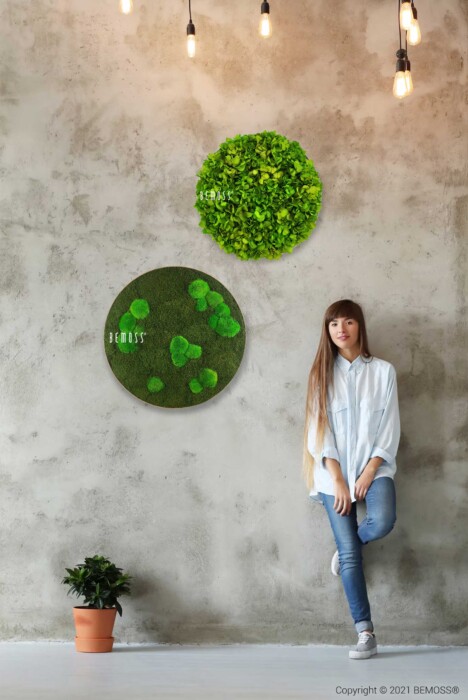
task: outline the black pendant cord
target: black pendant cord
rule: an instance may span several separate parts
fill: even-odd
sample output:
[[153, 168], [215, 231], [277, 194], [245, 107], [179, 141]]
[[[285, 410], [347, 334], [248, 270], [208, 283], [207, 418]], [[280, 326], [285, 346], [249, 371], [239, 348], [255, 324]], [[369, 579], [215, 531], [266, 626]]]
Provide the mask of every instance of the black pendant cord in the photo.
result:
[[189, 19], [190, 23], [192, 22], [191, 11], [191, 0], [189, 0]]
[[399, 37], [400, 51], [402, 48], [401, 34], [400, 15], [400, 8], [401, 0], [397, 0], [398, 4], [398, 23], [399, 33]]

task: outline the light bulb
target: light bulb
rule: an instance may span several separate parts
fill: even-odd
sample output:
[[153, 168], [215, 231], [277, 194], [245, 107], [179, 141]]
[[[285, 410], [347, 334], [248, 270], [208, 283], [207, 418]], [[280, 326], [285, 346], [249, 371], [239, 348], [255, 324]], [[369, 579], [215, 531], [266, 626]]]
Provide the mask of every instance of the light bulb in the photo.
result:
[[413, 7], [413, 18], [409, 29], [407, 32], [407, 41], [410, 45], [414, 46], [418, 45], [421, 41], [421, 33], [417, 16], [417, 11], [415, 7]]
[[187, 37], [187, 52], [189, 57], [192, 58], [194, 57], [196, 52], [196, 48], [195, 35], [190, 33]]
[[124, 14], [130, 14], [133, 10], [133, 0], [120, 0], [119, 5], [120, 12]]
[[405, 72], [406, 91], [406, 95], [410, 95], [413, 91], [413, 84], [412, 79], [411, 72], [408, 68]]
[[261, 37], [267, 38], [271, 36], [271, 27], [270, 18], [268, 13], [262, 14], [259, 26], [259, 32]]
[[396, 71], [393, 86], [393, 95], [400, 99], [407, 95], [407, 83], [406, 79], [405, 72], [401, 71]]
[[413, 19], [413, 12], [411, 2], [402, 2], [400, 10], [400, 23], [401, 29], [406, 30], [410, 28], [411, 23]]
[[266, 38], [270, 37], [272, 32], [269, 11], [270, 10], [268, 2], [262, 2], [261, 7], [261, 17], [259, 25], [259, 33], [261, 37]]
[[187, 26], [187, 52], [189, 57], [192, 58], [195, 56], [196, 49], [195, 34], [195, 26], [192, 21], [191, 16], [189, 22]]

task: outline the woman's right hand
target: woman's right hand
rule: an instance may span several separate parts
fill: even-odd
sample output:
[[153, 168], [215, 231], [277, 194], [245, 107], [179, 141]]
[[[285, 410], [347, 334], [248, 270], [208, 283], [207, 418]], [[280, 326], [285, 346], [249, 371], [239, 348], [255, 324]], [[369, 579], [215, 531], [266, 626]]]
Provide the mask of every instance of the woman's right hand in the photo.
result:
[[351, 511], [352, 502], [349, 489], [343, 477], [342, 477], [334, 481], [334, 491], [335, 499], [333, 508], [339, 515], [349, 515]]

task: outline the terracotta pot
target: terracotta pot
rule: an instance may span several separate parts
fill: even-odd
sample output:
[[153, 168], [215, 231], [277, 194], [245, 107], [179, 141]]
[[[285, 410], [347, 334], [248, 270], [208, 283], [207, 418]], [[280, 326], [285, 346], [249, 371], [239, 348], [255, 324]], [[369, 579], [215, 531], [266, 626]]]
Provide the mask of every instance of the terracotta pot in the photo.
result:
[[77, 606], [73, 608], [73, 613], [76, 631], [75, 644], [76, 650], [80, 652], [108, 652], [112, 651], [114, 639], [112, 635], [117, 609], [113, 608], [96, 609], [85, 606]]

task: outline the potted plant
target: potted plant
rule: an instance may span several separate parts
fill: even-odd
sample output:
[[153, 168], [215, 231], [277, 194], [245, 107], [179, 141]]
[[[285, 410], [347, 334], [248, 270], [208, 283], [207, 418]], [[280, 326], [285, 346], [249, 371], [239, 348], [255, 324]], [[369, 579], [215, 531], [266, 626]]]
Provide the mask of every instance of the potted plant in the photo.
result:
[[129, 580], [132, 578], [129, 574], [125, 574], [104, 556], [96, 555], [85, 559], [85, 563], [77, 565], [74, 569], [65, 568], [69, 575], [63, 578], [62, 583], [71, 586], [66, 594], [75, 593], [78, 597], [82, 597], [87, 605], [74, 607], [73, 612], [76, 631], [75, 644], [76, 650], [82, 652], [112, 652], [114, 638], [112, 634], [116, 613], [122, 616], [122, 608], [117, 599], [121, 596], [130, 594]]

